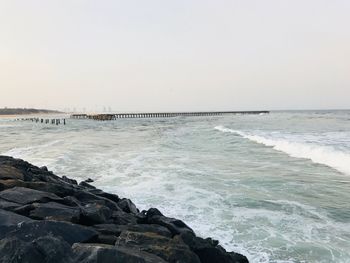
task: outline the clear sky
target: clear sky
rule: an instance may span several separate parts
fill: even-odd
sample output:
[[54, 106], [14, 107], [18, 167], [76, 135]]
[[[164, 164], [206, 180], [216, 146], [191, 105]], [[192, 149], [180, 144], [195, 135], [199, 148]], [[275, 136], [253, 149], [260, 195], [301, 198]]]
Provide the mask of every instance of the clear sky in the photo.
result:
[[350, 0], [164, 0], [39, 0], [0, 0], [0, 107], [33, 107], [57, 109], [75, 108], [95, 111], [110, 107], [115, 111], [166, 111], [211, 110], [305, 109], [350, 108]]

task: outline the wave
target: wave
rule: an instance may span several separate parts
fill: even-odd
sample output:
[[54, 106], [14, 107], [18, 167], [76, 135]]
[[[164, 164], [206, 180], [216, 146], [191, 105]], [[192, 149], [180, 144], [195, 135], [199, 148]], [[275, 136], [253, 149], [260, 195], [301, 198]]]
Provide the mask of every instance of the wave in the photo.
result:
[[25, 158], [26, 156], [30, 156], [33, 154], [40, 152], [42, 149], [47, 148], [60, 143], [63, 141], [61, 140], [55, 140], [45, 144], [37, 145], [26, 147], [17, 147], [5, 152], [1, 153], [1, 155], [5, 155], [10, 156], [17, 158]]
[[267, 138], [263, 136], [250, 134], [242, 131], [226, 128], [222, 126], [218, 126], [214, 129], [227, 133], [231, 133], [239, 135], [244, 138], [257, 143], [262, 144], [266, 146], [271, 147], [276, 150], [287, 154], [292, 157], [309, 159], [315, 163], [326, 165], [350, 176], [350, 154], [344, 152], [338, 151], [331, 147], [318, 145], [307, 143], [295, 142], [284, 139], [272, 138]]

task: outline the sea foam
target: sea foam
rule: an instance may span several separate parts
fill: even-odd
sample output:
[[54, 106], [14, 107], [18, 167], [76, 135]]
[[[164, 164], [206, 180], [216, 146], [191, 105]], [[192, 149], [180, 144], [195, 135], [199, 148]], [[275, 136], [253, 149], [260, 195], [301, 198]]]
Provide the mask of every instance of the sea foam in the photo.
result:
[[329, 146], [325, 146], [314, 144], [309, 143], [297, 142], [291, 140], [276, 138], [268, 138], [264, 136], [249, 133], [237, 130], [231, 129], [222, 126], [218, 126], [214, 129], [227, 133], [231, 133], [239, 135], [246, 139], [272, 148], [278, 151], [283, 152], [287, 154], [292, 157], [309, 159], [315, 163], [322, 164], [326, 165], [335, 169], [345, 174], [350, 175], [350, 153], [339, 151]]

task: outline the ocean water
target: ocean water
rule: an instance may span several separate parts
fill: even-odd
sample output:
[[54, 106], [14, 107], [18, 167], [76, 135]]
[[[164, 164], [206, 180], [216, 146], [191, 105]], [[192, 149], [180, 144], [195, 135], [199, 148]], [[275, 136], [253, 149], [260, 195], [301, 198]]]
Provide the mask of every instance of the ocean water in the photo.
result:
[[0, 153], [24, 159], [40, 166], [45, 165], [59, 175], [64, 175], [81, 180], [89, 177], [95, 180], [95, 186], [131, 199], [142, 209], [158, 207], [165, 215], [182, 219], [200, 235], [218, 239], [225, 248], [245, 254], [251, 262], [350, 262], [350, 111], [309, 111], [305, 112], [276, 112], [260, 115], [235, 115], [216, 117], [185, 117], [150, 119], [121, 119], [109, 122], [98, 122], [87, 120], [68, 120], [67, 126], [58, 126], [16, 121], [10, 118], [0, 118]]

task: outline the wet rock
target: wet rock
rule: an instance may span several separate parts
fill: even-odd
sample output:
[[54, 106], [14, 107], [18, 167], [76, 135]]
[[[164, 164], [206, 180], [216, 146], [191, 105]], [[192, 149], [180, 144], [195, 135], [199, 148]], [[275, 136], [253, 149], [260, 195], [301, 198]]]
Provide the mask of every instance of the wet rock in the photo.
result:
[[139, 249], [156, 255], [162, 258], [168, 262], [172, 262], [173, 263], [178, 262], [197, 263], [201, 263], [197, 255], [191, 251], [189, 247], [179, 239], [173, 239], [158, 235], [154, 233], [149, 232], [139, 233], [140, 232], [123, 231], [117, 239], [115, 246], [125, 246], [134, 247]]
[[22, 204], [27, 204], [35, 202], [39, 202], [58, 201], [62, 200], [61, 198], [54, 194], [36, 190], [26, 188], [22, 187], [13, 187], [15, 188], [8, 189], [1, 192], [0, 193], [0, 198], [1, 198], [8, 201], [17, 203]]
[[79, 183], [79, 186], [85, 187], [86, 188], [95, 189], [97, 188], [84, 181], [83, 181]]
[[112, 223], [119, 225], [133, 225], [137, 224], [138, 220], [138, 218], [134, 215], [130, 213], [128, 213], [121, 211], [113, 211], [112, 218], [113, 222]]
[[182, 239], [184, 243], [185, 243], [197, 254], [200, 259], [202, 263], [220, 262], [225, 263], [249, 263], [246, 257], [240, 254], [232, 252], [228, 253], [224, 248], [217, 244], [219, 242], [210, 238], [205, 239], [201, 238], [189, 233], [182, 233], [177, 237]]
[[121, 210], [117, 204], [111, 200], [110, 199], [95, 195], [86, 191], [78, 191], [74, 193], [74, 197], [82, 203], [85, 204], [94, 203], [98, 203], [106, 206], [112, 210], [120, 211]]
[[0, 209], [12, 211], [12, 210], [21, 206], [21, 205], [16, 203], [7, 201], [0, 199]]
[[[97, 236], [97, 232], [89, 228], [79, 225], [66, 222], [52, 221], [32, 221], [30, 222], [25, 222], [17, 225], [12, 231], [7, 233], [7, 237], [15, 237], [27, 242], [32, 241], [40, 237], [43, 237], [48, 235], [56, 237], [60, 237], [64, 240], [71, 245], [78, 242], [87, 242], [94, 241]], [[21, 220], [22, 219], [17, 219], [17, 222]]]
[[0, 239], [4, 237], [7, 233], [13, 230], [17, 227], [25, 222], [32, 222], [33, 220], [29, 218], [17, 214], [9, 211], [1, 210], [0, 211]]
[[139, 210], [137, 209], [135, 204], [129, 199], [123, 198], [117, 203], [120, 208], [125, 212], [127, 213], [131, 213], [135, 214], [139, 213]]
[[83, 181], [87, 183], [91, 183], [95, 181], [90, 178], [87, 179]]
[[75, 244], [71, 247], [76, 256], [76, 262], [87, 263], [109, 263], [113, 262], [124, 263], [165, 263], [166, 261], [154, 255], [134, 249], [125, 247], [116, 247], [111, 245], [99, 244]]
[[8, 165], [0, 165], [0, 179], [9, 179], [24, 180], [24, 176], [22, 172], [18, 169], [12, 166]]
[[36, 263], [73, 263], [72, 253], [71, 246], [66, 242], [62, 239], [50, 236], [44, 236], [46, 237], [41, 237], [30, 242], [26, 242], [15, 237], [10, 237], [0, 240], [0, 262], [11, 262]]
[[157, 224], [166, 227], [172, 234], [173, 235], [177, 235], [183, 233], [189, 233], [194, 234], [193, 230], [180, 220], [163, 216], [161, 212], [158, 209], [154, 208], [150, 208], [146, 213], [146, 215], [145, 222], [149, 224]]
[[112, 215], [112, 211], [106, 206], [96, 203], [92, 203], [94, 204], [89, 204], [85, 205], [82, 209], [81, 221], [80, 222], [85, 225], [91, 225], [105, 223], [110, 219]]
[[74, 223], [78, 223], [80, 219], [80, 209], [75, 207], [72, 207], [57, 203], [53, 202], [49, 202], [47, 203], [34, 203], [33, 202], [31, 211], [29, 213], [29, 217], [34, 218], [32, 219], [48, 220], [65, 221]]
[[170, 231], [166, 228], [162, 226], [153, 224], [145, 224], [127, 225], [105, 224], [99, 224], [93, 226], [95, 230], [102, 234], [119, 236], [123, 231], [144, 232], [149, 232], [157, 234], [161, 236], [168, 237], [170, 238], [172, 236]]
[[62, 180], [65, 182], [70, 184], [77, 185], [77, 181], [73, 179], [71, 179], [65, 176], [62, 176]]

